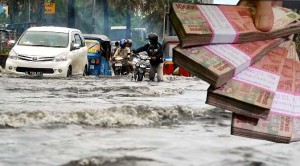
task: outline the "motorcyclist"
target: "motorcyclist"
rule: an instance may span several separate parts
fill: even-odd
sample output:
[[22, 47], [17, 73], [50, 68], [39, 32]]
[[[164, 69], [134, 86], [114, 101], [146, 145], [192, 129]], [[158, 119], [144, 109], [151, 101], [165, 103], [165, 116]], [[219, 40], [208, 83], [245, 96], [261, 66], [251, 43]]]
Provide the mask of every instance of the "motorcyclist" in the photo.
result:
[[132, 40], [131, 39], [127, 39], [126, 46], [127, 47], [131, 50], [132, 44]]
[[120, 49], [120, 45], [119, 41], [116, 41], [115, 44], [115, 49], [114, 47], [113, 52], [114, 54], [119, 47]]
[[163, 73], [163, 52], [161, 43], [158, 42], [158, 35], [155, 33], [150, 33], [148, 36], [149, 43], [135, 50], [133, 50], [134, 53], [138, 53], [144, 51], [146, 51], [148, 55], [151, 59], [150, 60], [150, 66], [149, 79], [152, 81], [154, 81], [155, 75], [157, 72], [157, 81], [162, 81]]
[[[112, 59], [113, 59], [114, 62], [115, 58], [119, 57], [123, 58], [122, 63], [125, 65], [127, 74], [129, 74], [131, 72], [131, 68], [130, 66], [131, 64], [129, 63], [131, 51], [130, 50], [127, 46], [126, 48], [126, 42], [128, 42], [124, 39], [122, 39], [122, 41], [121, 39], [119, 43], [120, 45], [120, 46], [115, 52]], [[115, 70], [115, 62], [113, 65], [113, 69]]]
[[132, 63], [134, 52], [133, 54], [132, 47], [132, 40], [130, 39], [125, 40], [127, 41], [126, 44], [126, 48], [127, 46], [130, 50], [130, 61], [127, 63], [129, 63], [130, 71], [131, 69], [130, 73], [133, 72], [133, 63]]

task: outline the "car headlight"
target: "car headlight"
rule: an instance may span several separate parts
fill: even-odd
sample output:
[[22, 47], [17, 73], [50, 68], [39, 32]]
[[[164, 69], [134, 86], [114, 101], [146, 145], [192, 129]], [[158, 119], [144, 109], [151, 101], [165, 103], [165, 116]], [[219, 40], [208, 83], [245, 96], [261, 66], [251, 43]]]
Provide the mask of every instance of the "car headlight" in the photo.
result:
[[67, 61], [67, 53], [65, 53], [67, 52], [63, 53], [55, 57], [56, 58], [52, 61], [56, 62]]
[[12, 49], [9, 53], [9, 54], [8, 58], [13, 59], [18, 59], [18, 56], [16, 52]]

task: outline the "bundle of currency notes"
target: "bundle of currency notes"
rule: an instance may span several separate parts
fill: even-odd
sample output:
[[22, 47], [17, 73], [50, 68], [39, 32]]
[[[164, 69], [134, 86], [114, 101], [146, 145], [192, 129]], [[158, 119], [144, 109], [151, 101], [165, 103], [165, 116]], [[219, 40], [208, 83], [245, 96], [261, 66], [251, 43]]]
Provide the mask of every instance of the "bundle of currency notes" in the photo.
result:
[[209, 83], [215, 88], [219, 87], [224, 84], [228, 81], [234, 76], [238, 74], [245, 69], [259, 60], [268, 52], [273, 48], [277, 47], [285, 39], [282, 38], [278, 39], [268, 40], [262, 41], [258, 41], [240, 44], [224, 44], [212, 45], [198, 46], [190, 48], [182, 48], [180, 45], [173, 49], [173, 62], [189, 71], [194, 75]]
[[[296, 46], [300, 43], [295, 43], [291, 40], [296, 33], [300, 34], [300, 15], [288, 9], [280, 7], [273, 7], [274, 19], [273, 27], [269, 32], [264, 32], [257, 30], [254, 24], [253, 16], [255, 9], [246, 7], [234, 6], [188, 4], [185, 3], [173, 3], [170, 15], [171, 21], [179, 39], [180, 44], [173, 49], [173, 61], [180, 66], [211, 85], [208, 90], [206, 103], [215, 106], [228, 110], [233, 112], [231, 134], [241, 136], [278, 142], [287, 143], [295, 141], [300, 141], [300, 64]], [[300, 38], [296, 34], [294, 38]]]
[[272, 39], [290, 35], [300, 32], [300, 18], [299, 14], [285, 8], [279, 7], [273, 7], [274, 19], [273, 29], [267, 32], [262, 32], [256, 29], [254, 23], [252, 15], [253, 9], [246, 7], [239, 6], [205, 5], [178, 3], [173, 3], [170, 15], [171, 21], [181, 43], [182, 47], [196, 46], [198, 45], [216, 43], [240, 43]]
[[279, 84], [277, 91], [276, 89], [274, 100], [272, 104], [270, 112], [268, 115], [267, 119], [252, 119], [247, 116], [242, 115], [234, 113], [232, 117], [232, 123], [231, 134], [241, 136], [252, 138], [261, 139], [282, 143], [288, 143], [296, 141], [300, 141], [300, 111], [299, 113], [300, 107], [300, 63], [294, 59], [286, 59], [283, 71], [286, 78], [286, 80], [282, 80]]
[[268, 115], [272, 105], [276, 90], [281, 86], [280, 83], [285, 81], [285, 82], [294, 80], [291, 78], [286, 78], [284, 74], [288, 71], [287, 65], [290, 63], [290, 59], [286, 58], [293, 55], [289, 54], [290, 47], [293, 46], [290, 41], [284, 43], [267, 54], [258, 62], [252, 66], [247, 68], [239, 74], [234, 77], [220, 88], [215, 89], [211, 86], [208, 90], [206, 103], [215, 106], [243, 115], [251, 117], [256, 118], [266, 119]]

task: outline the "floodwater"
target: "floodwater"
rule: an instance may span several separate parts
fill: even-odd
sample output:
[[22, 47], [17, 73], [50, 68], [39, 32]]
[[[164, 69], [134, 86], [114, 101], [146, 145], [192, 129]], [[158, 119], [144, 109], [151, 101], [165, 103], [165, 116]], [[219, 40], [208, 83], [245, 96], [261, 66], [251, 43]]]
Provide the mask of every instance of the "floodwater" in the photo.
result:
[[166, 76], [164, 82], [150, 82], [146, 79], [142, 82], [132, 82], [129, 77], [93, 77], [62, 79], [15, 77], [0, 74], [0, 166], [7, 166], [55, 166], [59, 165], [72, 166], [156, 166], [237, 166], [241, 165], [252, 166], [297, 165], [300, 161], [300, 143], [282, 144], [234, 136], [230, 136], [231, 113], [205, 104], [207, 84], [197, 78], [191, 77]]

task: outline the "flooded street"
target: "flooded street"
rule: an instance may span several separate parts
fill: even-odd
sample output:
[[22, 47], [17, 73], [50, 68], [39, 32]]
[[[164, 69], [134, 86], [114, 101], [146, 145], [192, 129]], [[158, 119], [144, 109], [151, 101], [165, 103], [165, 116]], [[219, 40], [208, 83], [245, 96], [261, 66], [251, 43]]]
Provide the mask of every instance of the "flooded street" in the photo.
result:
[[39, 166], [44, 165], [49, 166], [64, 165], [69, 166], [78, 165], [87, 166], [91, 165], [104, 166], [199, 166], [206, 165], [221, 166], [231, 166], [246, 165], [250, 166], [281, 165], [297, 165], [300, 161], [300, 143], [284, 144], [278, 144], [270, 142], [239, 137], [230, 135], [231, 113], [205, 104], [207, 83], [192, 77], [165, 76], [165, 81], [159, 83], [146, 80], [142, 82], [132, 82], [129, 77], [93, 77], [62, 79], [32, 78], [22, 77], [13, 77], [3, 74], [0, 79], [0, 166]]

